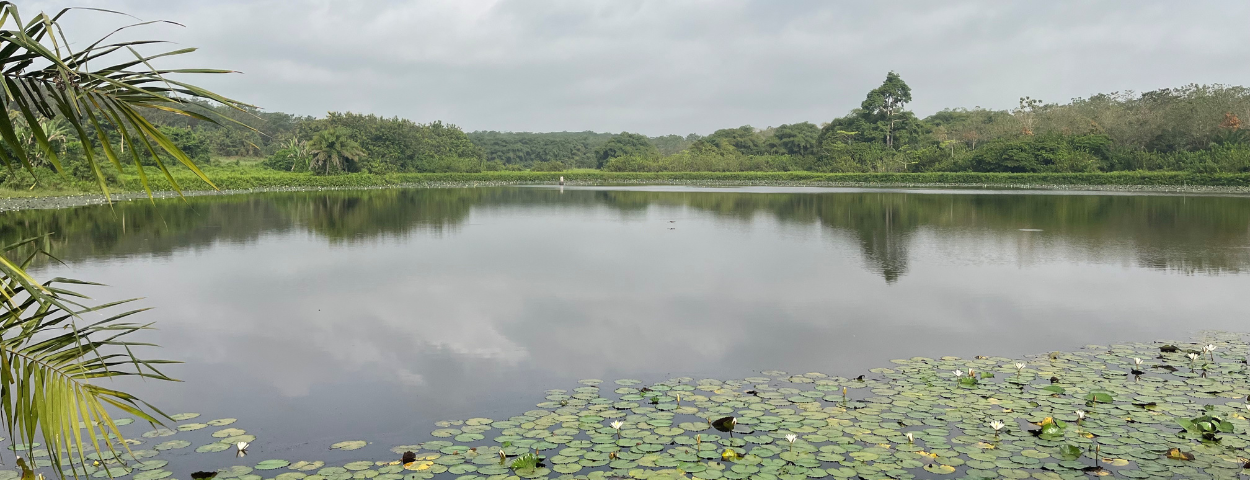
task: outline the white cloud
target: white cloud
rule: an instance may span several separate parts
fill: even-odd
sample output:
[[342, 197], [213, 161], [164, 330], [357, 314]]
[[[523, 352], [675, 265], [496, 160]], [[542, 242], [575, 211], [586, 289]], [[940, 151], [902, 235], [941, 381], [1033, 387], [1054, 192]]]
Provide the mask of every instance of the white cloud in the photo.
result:
[[[125, 11], [145, 19], [168, 19], [186, 24], [186, 28], [158, 26], [138, 35], [159, 37], [202, 48], [195, 56], [174, 62], [231, 68], [248, 73], [201, 80], [203, 84], [271, 110], [317, 115], [344, 109], [407, 117], [419, 121], [446, 120], [468, 129], [641, 131], [650, 134], [702, 132], [744, 124], [763, 126], [802, 121], [820, 122], [847, 113], [890, 70], [899, 71], [915, 90], [914, 110], [923, 115], [948, 107], [1009, 107], [1024, 94], [1053, 101], [1117, 90], [1148, 90], [1191, 83], [1237, 83], [1250, 73], [1250, 30], [1243, 28], [1250, 5], [1234, 1], [1186, 3], [994, 2], [988, 1], [835, 3], [799, 1], [516, 1], [216, 1], [98, 0], [87, 4]], [[73, 22], [82, 29], [102, 29], [107, 15], [80, 11]], [[51, 9], [53, 4], [38, 1], [25, 9]]]

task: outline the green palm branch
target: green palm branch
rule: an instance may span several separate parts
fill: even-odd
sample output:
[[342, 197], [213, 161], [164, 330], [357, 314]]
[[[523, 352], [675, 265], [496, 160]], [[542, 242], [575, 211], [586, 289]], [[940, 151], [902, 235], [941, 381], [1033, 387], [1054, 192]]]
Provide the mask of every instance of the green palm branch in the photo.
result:
[[[63, 9], [55, 15], [40, 14], [26, 22], [22, 21], [17, 5], [9, 1], [0, 1], [0, 70], [3, 92], [0, 98], [6, 110], [19, 113], [35, 141], [35, 149], [45, 157], [59, 173], [63, 171], [60, 161], [38, 119], [62, 118], [70, 124], [71, 133], [83, 146], [86, 159], [94, 172], [101, 191], [109, 197], [109, 190], [99, 166], [106, 160], [119, 170], [124, 170], [123, 162], [132, 163], [146, 192], [151, 192], [141, 158], [149, 157], [177, 192], [182, 190], [169, 171], [160, 153], [167, 154], [189, 169], [210, 186], [216, 187], [188, 156], [141, 113], [146, 110], [161, 110], [216, 123], [193, 105], [196, 100], [211, 101], [241, 109], [247, 105], [174, 78], [178, 74], [232, 73], [228, 70], [202, 69], [157, 69], [151, 64], [153, 60], [194, 52], [195, 48], [183, 48], [144, 56], [134, 48], [162, 42], [150, 40], [109, 42], [110, 34], [78, 50], [73, 50], [58, 22], [70, 9]], [[0, 162], [12, 171], [19, 166], [34, 174], [31, 153], [18, 136], [18, 126], [5, 115], [0, 115], [0, 138], [6, 148], [0, 149]], [[155, 22], [141, 22], [120, 28], [114, 32], [150, 24]]]
[[[152, 61], [194, 51], [191, 47], [142, 56], [135, 48], [162, 42], [147, 40], [114, 42], [109, 39], [118, 31], [155, 23], [141, 22], [123, 27], [81, 49], [73, 49], [58, 21], [71, 9], [49, 15], [41, 13], [24, 22], [15, 3], [0, 0], [0, 98], [6, 113], [0, 115], [0, 162], [13, 173], [20, 167], [33, 175], [36, 163], [46, 162], [64, 175], [54, 144], [72, 137], [83, 145], [86, 160], [106, 197], [111, 199], [101, 167], [124, 170], [123, 163], [132, 163], [149, 198], [151, 191], [142, 160], [147, 156], [178, 193], [182, 191], [161, 156], [168, 155], [216, 188], [195, 163], [145, 117], [144, 113], [159, 110], [215, 122], [206, 109], [197, 108], [194, 102], [211, 101], [240, 109], [250, 106], [173, 78], [182, 74], [225, 73], [229, 70], [155, 68]], [[147, 344], [126, 341], [126, 336], [151, 326], [127, 322], [128, 317], [143, 310], [129, 310], [88, 323], [85, 314], [100, 315], [130, 301], [84, 306], [87, 297], [67, 288], [91, 283], [61, 278], [39, 284], [25, 271], [33, 257], [46, 253], [47, 236], [4, 246], [0, 253], [0, 413], [13, 441], [30, 444], [42, 438], [59, 476], [64, 476], [63, 460], [76, 477], [90, 450], [103, 456], [127, 447], [109, 412], [123, 412], [153, 423], [167, 417], [154, 407], [126, 393], [91, 383], [96, 380], [128, 377], [173, 381], [156, 367], [169, 361], [139, 359], [134, 350]], [[18, 251], [31, 252], [21, 261], [14, 259]]]

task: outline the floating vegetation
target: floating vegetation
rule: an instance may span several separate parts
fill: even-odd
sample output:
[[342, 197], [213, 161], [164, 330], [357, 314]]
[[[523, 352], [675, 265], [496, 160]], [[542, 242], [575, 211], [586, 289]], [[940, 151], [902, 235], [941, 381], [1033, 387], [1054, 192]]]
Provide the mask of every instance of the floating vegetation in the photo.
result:
[[[271, 480], [513, 480], [526, 479], [605, 480], [618, 479], [657, 480], [995, 478], [1079, 479], [1092, 475], [1137, 478], [1237, 478], [1250, 461], [1250, 368], [1246, 361], [1250, 346], [1239, 334], [1208, 333], [1198, 343], [1095, 345], [1076, 352], [1055, 352], [1027, 359], [942, 357], [905, 359], [855, 378], [767, 371], [741, 380], [677, 378], [650, 384], [637, 380], [582, 380], [574, 390], [549, 390], [537, 408], [506, 419], [475, 418], [437, 422], [428, 442], [394, 446], [386, 456], [329, 466], [323, 461], [273, 459], [191, 474], [193, 479]], [[236, 419], [220, 419], [147, 431], [142, 437], [163, 439], [146, 450], [88, 455], [88, 465], [62, 465], [65, 475], [160, 480], [172, 477], [167, 461], [151, 457], [191, 446], [190, 440], [161, 438], [179, 434], [213, 438], [193, 450], [206, 455], [233, 449], [243, 454], [255, 437], [236, 427], [204, 432], [205, 427], [232, 425]], [[51, 466], [39, 444], [10, 446], [39, 467]], [[329, 449], [347, 451], [366, 448], [368, 441], [335, 442]], [[19, 480], [20, 471], [0, 469], [0, 480]]]
[[[853, 379], [810, 373], [763, 372], [763, 376], [731, 381], [679, 378], [647, 385], [637, 380], [583, 380], [575, 390], [550, 390], [539, 408], [505, 420], [471, 422], [490, 429], [467, 431], [470, 422], [446, 421], [430, 434], [438, 439], [394, 450], [438, 453], [409, 478], [430, 478], [442, 474], [462, 480], [505, 480], [511, 478], [586, 478], [629, 477], [641, 480], [677, 478], [798, 480], [820, 478], [904, 479], [955, 476], [967, 478], [1085, 478], [1091, 475], [1137, 478], [1236, 477], [1248, 463], [1250, 374], [1245, 360], [1250, 348], [1239, 335], [1211, 333], [1194, 345], [1133, 344], [1089, 347], [1077, 352], [1054, 352], [1034, 358], [911, 358]], [[488, 445], [460, 438], [468, 432], [494, 440]]]
[[331, 449], [342, 450], [356, 450], [365, 447], [368, 443], [364, 441], [342, 441], [334, 444], [330, 446]]

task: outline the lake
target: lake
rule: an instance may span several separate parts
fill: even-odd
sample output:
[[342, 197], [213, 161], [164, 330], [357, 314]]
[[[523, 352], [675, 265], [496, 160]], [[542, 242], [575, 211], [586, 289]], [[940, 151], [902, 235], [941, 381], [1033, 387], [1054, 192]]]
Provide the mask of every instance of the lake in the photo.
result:
[[[41, 278], [64, 276], [109, 284], [83, 290], [101, 301], [137, 297], [157, 329], [141, 336], [163, 347], [147, 355], [186, 362], [165, 369], [183, 383], [118, 383], [168, 412], [198, 412], [203, 418], [234, 417], [254, 436], [257, 458], [350, 458], [363, 452], [325, 454], [329, 443], [359, 439], [376, 443], [377, 450], [427, 440], [436, 420], [515, 415], [533, 408], [548, 389], [572, 389], [580, 378], [663, 380], [674, 376], [740, 378], [763, 371], [816, 372], [852, 377], [897, 358], [990, 355], [1010, 357], [1120, 342], [1183, 338], [1204, 329], [1244, 331], [1250, 308], [1250, 197], [1023, 191], [795, 188], [557, 187], [534, 186], [278, 193], [194, 198], [0, 214], [0, 234], [8, 241], [49, 231], [61, 265], [44, 262], [33, 270]], [[233, 456], [195, 468], [231, 465]]]

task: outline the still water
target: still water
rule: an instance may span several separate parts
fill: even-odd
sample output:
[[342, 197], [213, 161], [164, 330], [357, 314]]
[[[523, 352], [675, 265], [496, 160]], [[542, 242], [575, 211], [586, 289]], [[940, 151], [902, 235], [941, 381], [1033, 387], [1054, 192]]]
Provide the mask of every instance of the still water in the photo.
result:
[[54, 253], [66, 263], [37, 266], [39, 277], [66, 276], [109, 284], [85, 290], [100, 301], [137, 297], [158, 329], [142, 337], [163, 346], [148, 355], [186, 362], [166, 369], [184, 383], [121, 383], [168, 412], [201, 412], [204, 418], [238, 417], [264, 456], [320, 452], [338, 440], [364, 439], [383, 447], [426, 440], [435, 420], [480, 416], [508, 417], [532, 408], [549, 388], [571, 388], [581, 378], [742, 378], [765, 369], [856, 376], [893, 358], [986, 355], [1017, 356], [1112, 342], [1183, 338], [1201, 329], [1244, 331], [1250, 310], [1250, 197], [993, 191], [628, 187], [581, 188], [507, 187], [254, 194], [0, 214], [0, 234], [6, 241], [52, 231]]

